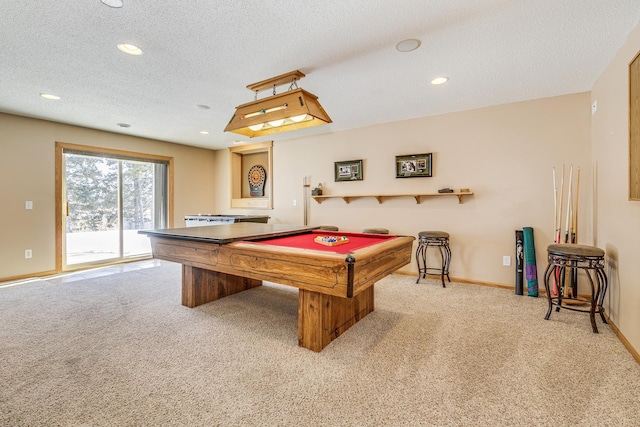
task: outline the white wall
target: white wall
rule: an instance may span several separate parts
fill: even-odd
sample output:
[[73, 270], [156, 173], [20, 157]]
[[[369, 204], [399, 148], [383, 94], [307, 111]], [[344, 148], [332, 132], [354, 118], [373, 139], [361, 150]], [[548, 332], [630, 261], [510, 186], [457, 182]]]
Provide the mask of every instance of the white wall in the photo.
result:
[[[581, 166], [580, 213], [580, 236], [586, 242], [591, 240], [591, 212], [590, 97], [588, 92], [379, 125], [343, 132], [280, 142], [274, 137], [274, 209], [268, 212], [274, 222], [302, 224], [303, 220], [303, 176], [310, 176], [312, 185], [322, 182], [326, 194], [404, 194], [436, 192], [441, 187], [470, 188], [475, 194], [458, 204], [456, 197], [430, 198], [417, 205], [413, 198], [385, 199], [381, 205], [373, 198], [354, 199], [349, 205], [340, 199], [329, 199], [320, 204], [310, 201], [310, 225], [333, 224], [344, 230], [359, 231], [366, 227], [384, 227], [396, 234], [416, 235], [423, 230], [444, 230], [451, 234], [452, 261], [451, 277], [514, 286], [515, 268], [502, 266], [503, 255], [514, 255], [515, 230], [527, 225], [534, 228], [540, 276], [546, 265], [546, 246], [553, 241], [554, 205], [552, 168], [572, 165]], [[433, 178], [395, 179], [395, 155], [433, 152]], [[334, 182], [334, 161], [364, 159], [364, 180], [355, 182]], [[217, 157], [216, 182], [229, 182], [229, 153], [222, 150]], [[215, 205], [229, 213], [229, 196], [226, 184], [217, 195]], [[413, 262], [402, 271], [418, 272]]]
[[[0, 145], [2, 152], [0, 159], [0, 220], [0, 279], [54, 271], [55, 265], [55, 141], [174, 157], [174, 212], [177, 226], [183, 226], [182, 218], [187, 214], [215, 211], [213, 196], [215, 189], [212, 167], [215, 155], [214, 151], [134, 137], [6, 114], [0, 114]], [[34, 258], [24, 259], [24, 249], [32, 249]], [[33, 210], [24, 210], [26, 199], [34, 202]]]
[[640, 349], [640, 263], [638, 257], [640, 253], [640, 202], [628, 200], [629, 192], [629, 113], [628, 66], [640, 49], [640, 26], [638, 26], [616, 55], [609, 66], [595, 84], [591, 95], [592, 101], [597, 101], [598, 108], [592, 119], [593, 162], [597, 165], [597, 228], [596, 241], [598, 246], [606, 250], [608, 262], [608, 276], [610, 280], [610, 286], [606, 301], [606, 307], [612, 320], [635, 349]]

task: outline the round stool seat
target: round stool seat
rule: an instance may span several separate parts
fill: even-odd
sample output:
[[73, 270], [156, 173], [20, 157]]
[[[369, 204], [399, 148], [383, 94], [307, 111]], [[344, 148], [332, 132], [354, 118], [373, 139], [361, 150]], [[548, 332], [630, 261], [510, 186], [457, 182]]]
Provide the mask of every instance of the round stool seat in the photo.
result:
[[369, 234], [389, 234], [389, 230], [385, 228], [367, 228], [363, 230], [362, 233]]
[[574, 244], [550, 244], [547, 249], [549, 254], [560, 256], [565, 255], [569, 256], [582, 257], [604, 257], [605, 251], [599, 248], [591, 246], [586, 245]]
[[319, 230], [328, 231], [339, 231], [339, 228], [336, 226], [328, 225], [324, 225], [319, 227]]
[[419, 239], [448, 239], [449, 237], [449, 233], [441, 231], [422, 231], [418, 233]]

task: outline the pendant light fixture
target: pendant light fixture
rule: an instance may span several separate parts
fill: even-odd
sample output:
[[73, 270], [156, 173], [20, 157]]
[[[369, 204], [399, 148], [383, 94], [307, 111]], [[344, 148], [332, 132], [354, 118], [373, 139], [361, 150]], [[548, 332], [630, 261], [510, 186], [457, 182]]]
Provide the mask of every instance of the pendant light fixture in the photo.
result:
[[[316, 96], [302, 89], [297, 87], [297, 81], [306, 75], [297, 70], [246, 86], [255, 93], [255, 101], [237, 106], [234, 114], [225, 129], [226, 131], [252, 137], [284, 132], [331, 123], [332, 121], [320, 104]], [[257, 98], [259, 92], [267, 89], [273, 89], [273, 95], [259, 100]], [[290, 83], [289, 90], [280, 94], [276, 94], [276, 86]]]

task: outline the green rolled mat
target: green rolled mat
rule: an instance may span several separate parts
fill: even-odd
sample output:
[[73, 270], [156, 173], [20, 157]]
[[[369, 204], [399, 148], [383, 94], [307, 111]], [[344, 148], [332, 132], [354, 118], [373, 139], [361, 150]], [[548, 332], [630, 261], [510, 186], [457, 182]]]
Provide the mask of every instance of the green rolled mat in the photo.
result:
[[537, 297], [538, 295], [538, 288], [537, 269], [533, 228], [529, 227], [523, 227], [525, 261], [525, 275], [527, 282], [527, 286], [528, 296]]

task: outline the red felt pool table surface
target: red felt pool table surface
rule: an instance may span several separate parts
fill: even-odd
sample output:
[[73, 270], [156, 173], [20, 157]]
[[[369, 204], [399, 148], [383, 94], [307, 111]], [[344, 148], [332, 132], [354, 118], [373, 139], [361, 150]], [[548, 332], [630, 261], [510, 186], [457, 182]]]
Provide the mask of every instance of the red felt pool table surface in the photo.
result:
[[[314, 230], [313, 232], [302, 234], [273, 238], [252, 242], [254, 243], [277, 246], [301, 249], [316, 250], [336, 253], [341, 254], [345, 254], [395, 238], [396, 236], [383, 235], [379, 234], [365, 234], [345, 232], [341, 233], [321, 231]], [[344, 236], [350, 240], [346, 243], [334, 246], [329, 246], [318, 243], [313, 240], [319, 236], [328, 236], [339, 237]]]

